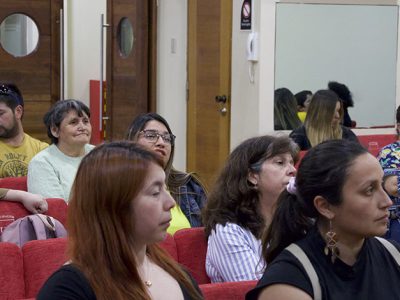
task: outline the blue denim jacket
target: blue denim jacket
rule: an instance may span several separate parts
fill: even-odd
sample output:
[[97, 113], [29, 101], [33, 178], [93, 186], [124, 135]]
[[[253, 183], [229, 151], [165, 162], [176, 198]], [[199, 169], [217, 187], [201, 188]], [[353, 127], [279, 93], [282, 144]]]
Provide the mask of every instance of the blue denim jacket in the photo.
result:
[[187, 218], [192, 228], [193, 227], [199, 227], [203, 226], [201, 220], [201, 209], [205, 206], [207, 199], [205, 192], [202, 187], [192, 176], [189, 181], [184, 185], [180, 187], [177, 194], [174, 195], [177, 197], [174, 197], [180, 205], [180, 208]]

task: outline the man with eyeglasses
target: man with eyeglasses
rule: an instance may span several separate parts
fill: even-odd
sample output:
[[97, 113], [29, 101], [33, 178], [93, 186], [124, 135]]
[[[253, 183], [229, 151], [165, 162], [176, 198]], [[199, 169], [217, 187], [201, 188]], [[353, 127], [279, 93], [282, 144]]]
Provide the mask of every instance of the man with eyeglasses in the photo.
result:
[[28, 165], [33, 156], [34, 156], [49, 145], [34, 138], [33, 138], [24, 132], [22, 124], [22, 119], [24, 111], [24, 103], [23, 98], [18, 88], [13, 84], [0, 84], [0, 178], [9, 177], [15, 177], [26, 176]]

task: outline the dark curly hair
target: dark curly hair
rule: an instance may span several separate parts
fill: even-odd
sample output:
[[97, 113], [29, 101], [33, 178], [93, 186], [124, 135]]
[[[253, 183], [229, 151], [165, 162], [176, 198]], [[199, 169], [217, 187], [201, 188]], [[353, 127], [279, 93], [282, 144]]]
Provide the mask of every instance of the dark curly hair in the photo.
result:
[[259, 193], [248, 180], [248, 175], [250, 171], [256, 173], [260, 172], [263, 161], [280, 154], [290, 153], [296, 163], [298, 156], [298, 146], [288, 136], [269, 136], [268, 135], [248, 139], [235, 148], [229, 156], [226, 163], [219, 176], [210, 195], [206, 206], [203, 212], [203, 223], [205, 227], [205, 232], [208, 237], [217, 224], [225, 225], [228, 222], [234, 223], [246, 229], [250, 230], [255, 237], [260, 238], [265, 226], [265, 222], [259, 210]]
[[350, 91], [346, 85], [339, 83], [335, 81], [330, 81], [328, 84], [328, 89], [336, 93], [337, 95], [342, 101], [344, 108], [351, 107], [355, 106], [352, 98], [352, 95]]

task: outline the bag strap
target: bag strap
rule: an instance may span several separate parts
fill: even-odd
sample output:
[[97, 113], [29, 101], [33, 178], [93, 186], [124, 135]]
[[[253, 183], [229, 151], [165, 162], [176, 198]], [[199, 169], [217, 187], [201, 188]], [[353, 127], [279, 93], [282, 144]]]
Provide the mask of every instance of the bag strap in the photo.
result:
[[293, 243], [291, 244], [285, 248], [287, 250], [294, 255], [303, 266], [311, 282], [313, 290], [314, 298], [314, 300], [320, 300], [322, 299], [322, 295], [321, 288], [317, 274], [309, 259], [305, 253], [297, 244]]
[[375, 237], [387, 250], [392, 256], [393, 258], [400, 267], [400, 253], [399, 251], [392, 243], [385, 239], [380, 237]]

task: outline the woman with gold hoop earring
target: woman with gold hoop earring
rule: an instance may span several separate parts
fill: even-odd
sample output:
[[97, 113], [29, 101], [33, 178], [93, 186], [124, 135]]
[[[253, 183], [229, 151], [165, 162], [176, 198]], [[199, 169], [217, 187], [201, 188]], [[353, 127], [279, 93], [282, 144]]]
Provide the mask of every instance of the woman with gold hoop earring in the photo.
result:
[[398, 283], [400, 276], [400, 247], [396, 242], [374, 237], [384, 235], [389, 221], [389, 208], [393, 203], [382, 188], [383, 172], [377, 160], [360, 144], [344, 140], [332, 140], [320, 144], [309, 150], [300, 163], [296, 177], [280, 195], [272, 222], [263, 239], [263, 255], [268, 264], [263, 276], [256, 288], [247, 294], [246, 300], [260, 299], [300, 300], [323, 299], [350, 299], [354, 300], [369, 299], [400, 299], [400, 287]]

